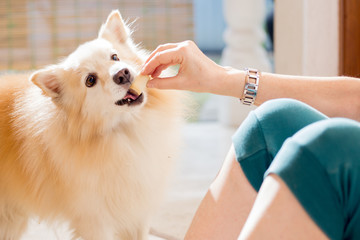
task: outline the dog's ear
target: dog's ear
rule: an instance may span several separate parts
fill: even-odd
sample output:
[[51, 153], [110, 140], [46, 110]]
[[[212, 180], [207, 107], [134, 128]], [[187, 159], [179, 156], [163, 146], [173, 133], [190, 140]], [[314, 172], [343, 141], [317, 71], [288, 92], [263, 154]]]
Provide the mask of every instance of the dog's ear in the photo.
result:
[[45, 95], [50, 97], [55, 98], [59, 97], [61, 90], [61, 86], [56, 68], [47, 68], [49, 69], [45, 69], [39, 70], [33, 73], [30, 77], [30, 81], [32, 82], [41, 89]]
[[103, 24], [99, 32], [98, 37], [100, 38], [104, 38], [110, 40], [114, 40], [118, 42], [122, 43], [126, 42], [130, 34], [130, 30], [129, 29], [124, 22], [119, 11], [117, 10], [113, 10], [109, 15], [105, 24]]

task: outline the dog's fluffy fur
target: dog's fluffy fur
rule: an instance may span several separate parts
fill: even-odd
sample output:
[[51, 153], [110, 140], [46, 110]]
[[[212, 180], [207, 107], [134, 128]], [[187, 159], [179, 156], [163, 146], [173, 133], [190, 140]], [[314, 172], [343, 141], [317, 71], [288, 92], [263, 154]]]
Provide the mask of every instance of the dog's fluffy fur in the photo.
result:
[[[177, 92], [148, 89], [144, 92], [144, 99], [142, 103], [130, 105], [126, 104], [120, 106], [114, 103], [126, 96], [130, 83], [117, 85], [113, 79], [115, 74], [126, 67], [134, 77], [139, 71], [145, 56], [132, 42], [129, 32], [118, 11], [113, 11], [100, 30], [98, 38], [82, 45], [60, 63], [34, 72], [30, 77], [17, 75], [1, 77], [0, 90], [0, 240], [19, 239], [26, 228], [29, 217], [36, 216], [45, 221], [61, 220], [68, 221], [76, 236], [86, 240], [129, 239], [147, 239], [149, 217], [163, 190], [172, 160], [178, 146], [181, 117], [180, 97]], [[85, 82], [89, 74], [97, 75], [97, 83], [92, 87], [86, 87]], [[115, 53], [121, 60], [116, 62], [111, 58]]]

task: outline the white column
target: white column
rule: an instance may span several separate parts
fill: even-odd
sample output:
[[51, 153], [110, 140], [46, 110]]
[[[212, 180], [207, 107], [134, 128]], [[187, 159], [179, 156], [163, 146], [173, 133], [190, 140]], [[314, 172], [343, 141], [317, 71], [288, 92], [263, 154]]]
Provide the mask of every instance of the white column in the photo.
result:
[[[242, 69], [246, 67], [256, 68], [262, 71], [271, 71], [271, 65], [268, 59], [265, 49], [263, 48], [263, 44], [265, 41], [265, 33], [263, 29], [265, 14], [265, 0], [223, 0], [224, 6], [224, 12], [227, 28], [224, 34], [224, 38], [226, 46], [223, 52], [221, 64], [225, 66], [231, 66], [235, 68]], [[254, 108], [242, 105], [238, 99], [227, 97], [219, 97], [220, 108], [219, 117], [221, 123], [230, 126], [238, 126], [248, 114], [250, 110]]]

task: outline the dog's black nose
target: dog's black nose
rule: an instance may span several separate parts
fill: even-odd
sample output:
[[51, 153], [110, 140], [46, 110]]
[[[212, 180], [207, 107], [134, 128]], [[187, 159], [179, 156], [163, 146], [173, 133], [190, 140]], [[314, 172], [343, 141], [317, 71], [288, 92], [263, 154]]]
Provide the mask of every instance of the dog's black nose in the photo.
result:
[[121, 70], [116, 74], [113, 77], [114, 82], [119, 85], [129, 83], [130, 83], [134, 80], [131, 78], [133, 78], [129, 70], [130, 69], [125, 68]]

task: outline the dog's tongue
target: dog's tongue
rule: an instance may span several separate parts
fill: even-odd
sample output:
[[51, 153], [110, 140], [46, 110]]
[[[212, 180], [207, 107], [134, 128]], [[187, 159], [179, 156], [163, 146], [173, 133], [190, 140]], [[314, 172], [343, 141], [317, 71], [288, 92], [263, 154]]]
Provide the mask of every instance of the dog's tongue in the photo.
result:
[[138, 96], [137, 97], [137, 93], [136, 95], [133, 91], [130, 90], [132, 89], [130, 89], [125, 96], [124, 99], [129, 99], [136, 100]]

